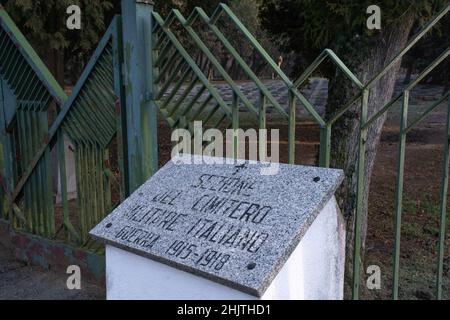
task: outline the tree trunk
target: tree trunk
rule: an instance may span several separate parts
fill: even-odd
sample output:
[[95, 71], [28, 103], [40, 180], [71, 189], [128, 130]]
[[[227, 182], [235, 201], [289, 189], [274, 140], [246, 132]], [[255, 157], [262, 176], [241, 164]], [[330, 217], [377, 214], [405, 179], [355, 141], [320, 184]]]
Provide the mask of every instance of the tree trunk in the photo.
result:
[[[358, 152], [360, 108], [359, 102], [334, 124], [332, 133], [331, 166], [337, 168], [342, 168], [345, 172], [345, 179], [337, 194], [338, 201], [347, 222], [347, 265], [346, 280], [347, 285], [351, 283], [353, 256], [354, 228], [356, 205], [357, 162]], [[392, 60], [406, 44], [413, 24], [413, 15], [405, 16], [401, 23], [392, 30], [382, 30], [376, 45], [365, 56], [357, 57], [350, 54], [341, 57], [355, 73], [363, 84], [369, 81]], [[364, 187], [364, 209], [361, 233], [362, 243], [362, 257], [364, 252], [367, 229], [367, 215], [370, 180], [382, 129], [386, 116], [386, 114], [374, 122], [368, 131], [366, 147], [366, 160], [364, 170], [365, 174]], [[393, 95], [396, 80], [400, 65], [400, 61], [371, 89], [368, 108], [369, 112], [369, 118], [388, 103]], [[347, 78], [340, 74], [330, 81], [328, 102], [326, 108], [326, 117], [330, 117], [358, 93]]]
[[414, 60], [409, 63], [407, 67], [407, 72], [405, 78], [403, 82], [404, 85], [409, 84], [411, 80], [412, 74], [415, 68], [415, 61], [417, 60]]
[[44, 57], [44, 61], [47, 67], [52, 74], [60, 85], [64, 88], [64, 54], [63, 50], [49, 49], [44, 49], [42, 55]]
[[[44, 62], [49, 70], [60, 85], [64, 90], [64, 53], [62, 50], [50, 49], [44, 49], [42, 53], [42, 57], [44, 57]], [[54, 192], [58, 193], [58, 175], [53, 175], [52, 183]], [[57, 153], [55, 148], [52, 152], [52, 162], [57, 164]]]

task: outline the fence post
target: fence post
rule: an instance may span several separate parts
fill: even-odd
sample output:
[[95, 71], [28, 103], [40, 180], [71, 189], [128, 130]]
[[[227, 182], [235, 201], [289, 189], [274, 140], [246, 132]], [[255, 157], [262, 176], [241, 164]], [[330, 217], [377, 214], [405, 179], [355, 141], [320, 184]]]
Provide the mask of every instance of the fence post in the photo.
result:
[[122, 0], [122, 18], [124, 73], [126, 128], [127, 172], [127, 193], [131, 193], [155, 173], [158, 167], [157, 128], [157, 108], [154, 101], [152, 50], [152, 21], [153, 1], [143, 0]]
[[360, 126], [358, 154], [357, 175], [357, 185], [356, 204], [354, 240], [353, 272], [352, 299], [359, 300], [360, 281], [361, 251], [361, 231], [364, 206], [363, 203], [364, 197], [364, 193], [366, 186], [364, 185], [365, 179], [365, 160], [367, 136], [367, 128], [364, 128], [366, 124], [368, 111], [369, 93], [369, 89], [363, 89], [361, 107]]
[[443, 173], [441, 187], [440, 219], [439, 233], [438, 250], [438, 262], [436, 284], [436, 296], [437, 300], [442, 300], [442, 292], [444, 265], [444, 258], [445, 252], [444, 252], [446, 229], [447, 203], [448, 184], [449, 176], [449, 167], [450, 159], [449, 160], [450, 147], [450, 95], [447, 96], [448, 102], [447, 113], [446, 132], [446, 136], [444, 149], [443, 168]]
[[11, 216], [10, 212], [8, 212], [6, 204], [9, 203], [9, 194], [10, 190], [12, 190], [11, 186], [12, 172], [11, 167], [12, 161], [11, 157], [12, 155], [10, 142], [9, 137], [7, 131], [7, 119], [5, 119], [5, 110], [3, 88], [3, 83], [0, 77], [0, 218], [10, 218]]
[[399, 275], [401, 240], [401, 229], [403, 206], [403, 196], [404, 174], [405, 162], [406, 142], [407, 134], [406, 129], [408, 126], [408, 110], [410, 93], [407, 89], [403, 94], [403, 101], [402, 105], [400, 129], [398, 161], [397, 168], [397, 177], [395, 213], [394, 228], [395, 235], [394, 242], [393, 274], [393, 300], [398, 300]]

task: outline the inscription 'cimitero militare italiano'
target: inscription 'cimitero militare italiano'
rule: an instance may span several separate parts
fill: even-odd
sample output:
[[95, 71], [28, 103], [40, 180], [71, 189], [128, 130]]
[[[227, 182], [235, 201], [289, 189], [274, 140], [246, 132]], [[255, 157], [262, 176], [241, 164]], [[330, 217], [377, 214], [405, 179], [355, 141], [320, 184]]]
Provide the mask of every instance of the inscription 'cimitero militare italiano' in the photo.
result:
[[110, 244], [224, 284], [254, 295], [261, 296], [325, 204], [331, 198], [343, 177], [341, 170], [324, 169], [287, 165], [280, 165], [280, 174], [272, 176], [259, 175], [261, 164], [217, 165], [179, 164], [174, 159], [165, 166], [134, 193], [96, 227], [91, 231], [91, 235]]

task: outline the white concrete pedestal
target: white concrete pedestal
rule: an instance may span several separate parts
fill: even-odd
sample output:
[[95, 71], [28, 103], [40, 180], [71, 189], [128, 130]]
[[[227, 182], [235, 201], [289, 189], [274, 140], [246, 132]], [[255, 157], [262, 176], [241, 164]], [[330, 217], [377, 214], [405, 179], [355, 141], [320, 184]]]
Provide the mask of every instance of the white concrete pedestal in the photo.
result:
[[343, 299], [343, 289], [345, 254], [345, 225], [333, 196], [313, 223], [299, 244], [262, 297], [258, 298], [189, 273], [168, 266], [106, 244], [106, 265], [107, 299], [112, 300], [122, 299], [177, 300], [226, 300], [231, 299], [246, 300], [331, 299]]

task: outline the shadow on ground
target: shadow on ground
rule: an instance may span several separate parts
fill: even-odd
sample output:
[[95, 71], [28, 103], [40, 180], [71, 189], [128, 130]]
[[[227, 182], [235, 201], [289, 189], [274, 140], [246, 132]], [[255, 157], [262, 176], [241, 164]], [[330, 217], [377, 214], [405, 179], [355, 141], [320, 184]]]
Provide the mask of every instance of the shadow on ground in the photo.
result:
[[51, 270], [46, 270], [39, 267], [27, 265], [16, 260], [11, 251], [0, 243], [0, 300], [95, 300], [105, 299], [105, 289], [99, 286], [84, 282], [81, 277], [81, 290], [71, 290], [67, 289], [66, 283], [68, 275], [64, 273]]

